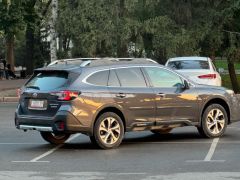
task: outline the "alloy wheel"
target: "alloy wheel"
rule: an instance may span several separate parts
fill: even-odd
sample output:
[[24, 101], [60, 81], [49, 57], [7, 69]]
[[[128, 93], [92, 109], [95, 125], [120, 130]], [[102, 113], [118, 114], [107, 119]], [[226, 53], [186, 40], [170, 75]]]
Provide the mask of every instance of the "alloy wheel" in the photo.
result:
[[211, 133], [215, 135], [220, 133], [224, 128], [225, 124], [225, 117], [223, 112], [219, 109], [213, 109], [208, 113], [206, 123], [208, 129]]
[[100, 123], [99, 132], [100, 137], [102, 141], [106, 144], [107, 144], [111, 145], [115, 143], [119, 140], [121, 131], [119, 122], [114, 118], [112, 117], [107, 117]]

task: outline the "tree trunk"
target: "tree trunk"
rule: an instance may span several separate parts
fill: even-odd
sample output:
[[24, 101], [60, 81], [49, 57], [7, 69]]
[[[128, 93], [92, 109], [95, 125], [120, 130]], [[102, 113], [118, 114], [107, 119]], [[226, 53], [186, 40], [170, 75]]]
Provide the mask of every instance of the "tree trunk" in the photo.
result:
[[237, 77], [235, 71], [234, 63], [230, 60], [228, 60], [228, 68], [230, 77], [233, 90], [235, 93], [239, 93], [240, 91], [239, 85], [237, 79]]
[[33, 73], [34, 65], [34, 29], [32, 28], [28, 25], [27, 25], [25, 37], [26, 37], [26, 54], [25, 65], [27, 69], [26, 73], [28, 74], [26, 75], [31, 75]]
[[[122, 34], [123, 36], [121, 29], [120, 32], [118, 31], [117, 38], [117, 56], [120, 57], [126, 57], [127, 55], [127, 46], [125, 42], [123, 42], [122, 38]], [[125, 0], [120, 0], [118, 16], [117, 25], [117, 29], [119, 30], [120, 29], [125, 25], [123, 24], [122, 24], [124, 20], [125, 10]]]
[[52, 0], [52, 4], [51, 8], [52, 10], [52, 14], [50, 22], [50, 52], [51, 62], [55, 61], [56, 59], [57, 61], [57, 46], [56, 37], [57, 39], [56, 30], [56, 24], [58, 13], [58, 0]]
[[6, 55], [7, 63], [10, 64], [12, 72], [13, 71], [14, 71], [15, 64], [14, 61], [14, 35], [7, 35], [6, 38]]
[[148, 58], [152, 58], [153, 41], [153, 35], [149, 33], [145, 33], [142, 35], [143, 39], [143, 43], [146, 54]]
[[[26, 51], [24, 64], [26, 67], [27, 68], [26, 73], [27, 75], [31, 75], [33, 73], [34, 65], [34, 60], [35, 48], [34, 50], [35, 39], [34, 34], [35, 30], [35, 26], [32, 25], [36, 23], [35, 20], [35, 18], [31, 15], [29, 19], [29, 21], [27, 21], [27, 24], [25, 32], [25, 38], [26, 40], [25, 45]], [[32, 0], [27, 2], [26, 7], [25, 9], [27, 13], [32, 14], [30, 13], [34, 12], [34, 8], [36, 4], [37, 0]]]

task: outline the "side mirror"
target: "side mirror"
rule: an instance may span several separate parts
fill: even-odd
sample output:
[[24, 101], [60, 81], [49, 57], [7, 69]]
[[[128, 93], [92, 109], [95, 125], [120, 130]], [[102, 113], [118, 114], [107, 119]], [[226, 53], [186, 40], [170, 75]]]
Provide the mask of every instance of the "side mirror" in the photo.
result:
[[183, 83], [183, 87], [181, 88], [185, 89], [189, 89], [190, 88], [189, 84], [187, 80], [184, 80]]

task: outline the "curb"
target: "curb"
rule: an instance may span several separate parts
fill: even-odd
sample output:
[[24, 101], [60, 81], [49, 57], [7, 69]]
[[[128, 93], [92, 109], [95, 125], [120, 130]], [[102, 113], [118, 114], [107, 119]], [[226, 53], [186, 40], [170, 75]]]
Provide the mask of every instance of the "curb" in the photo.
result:
[[0, 97], [0, 102], [18, 102], [19, 100], [19, 98], [17, 97]]

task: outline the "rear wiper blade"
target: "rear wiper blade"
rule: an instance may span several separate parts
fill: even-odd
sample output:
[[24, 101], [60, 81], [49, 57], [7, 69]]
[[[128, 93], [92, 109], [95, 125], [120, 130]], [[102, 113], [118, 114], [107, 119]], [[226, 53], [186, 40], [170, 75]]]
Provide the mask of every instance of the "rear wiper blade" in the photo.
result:
[[41, 89], [37, 86], [26, 86], [26, 88], [28, 88], [40, 90]]

